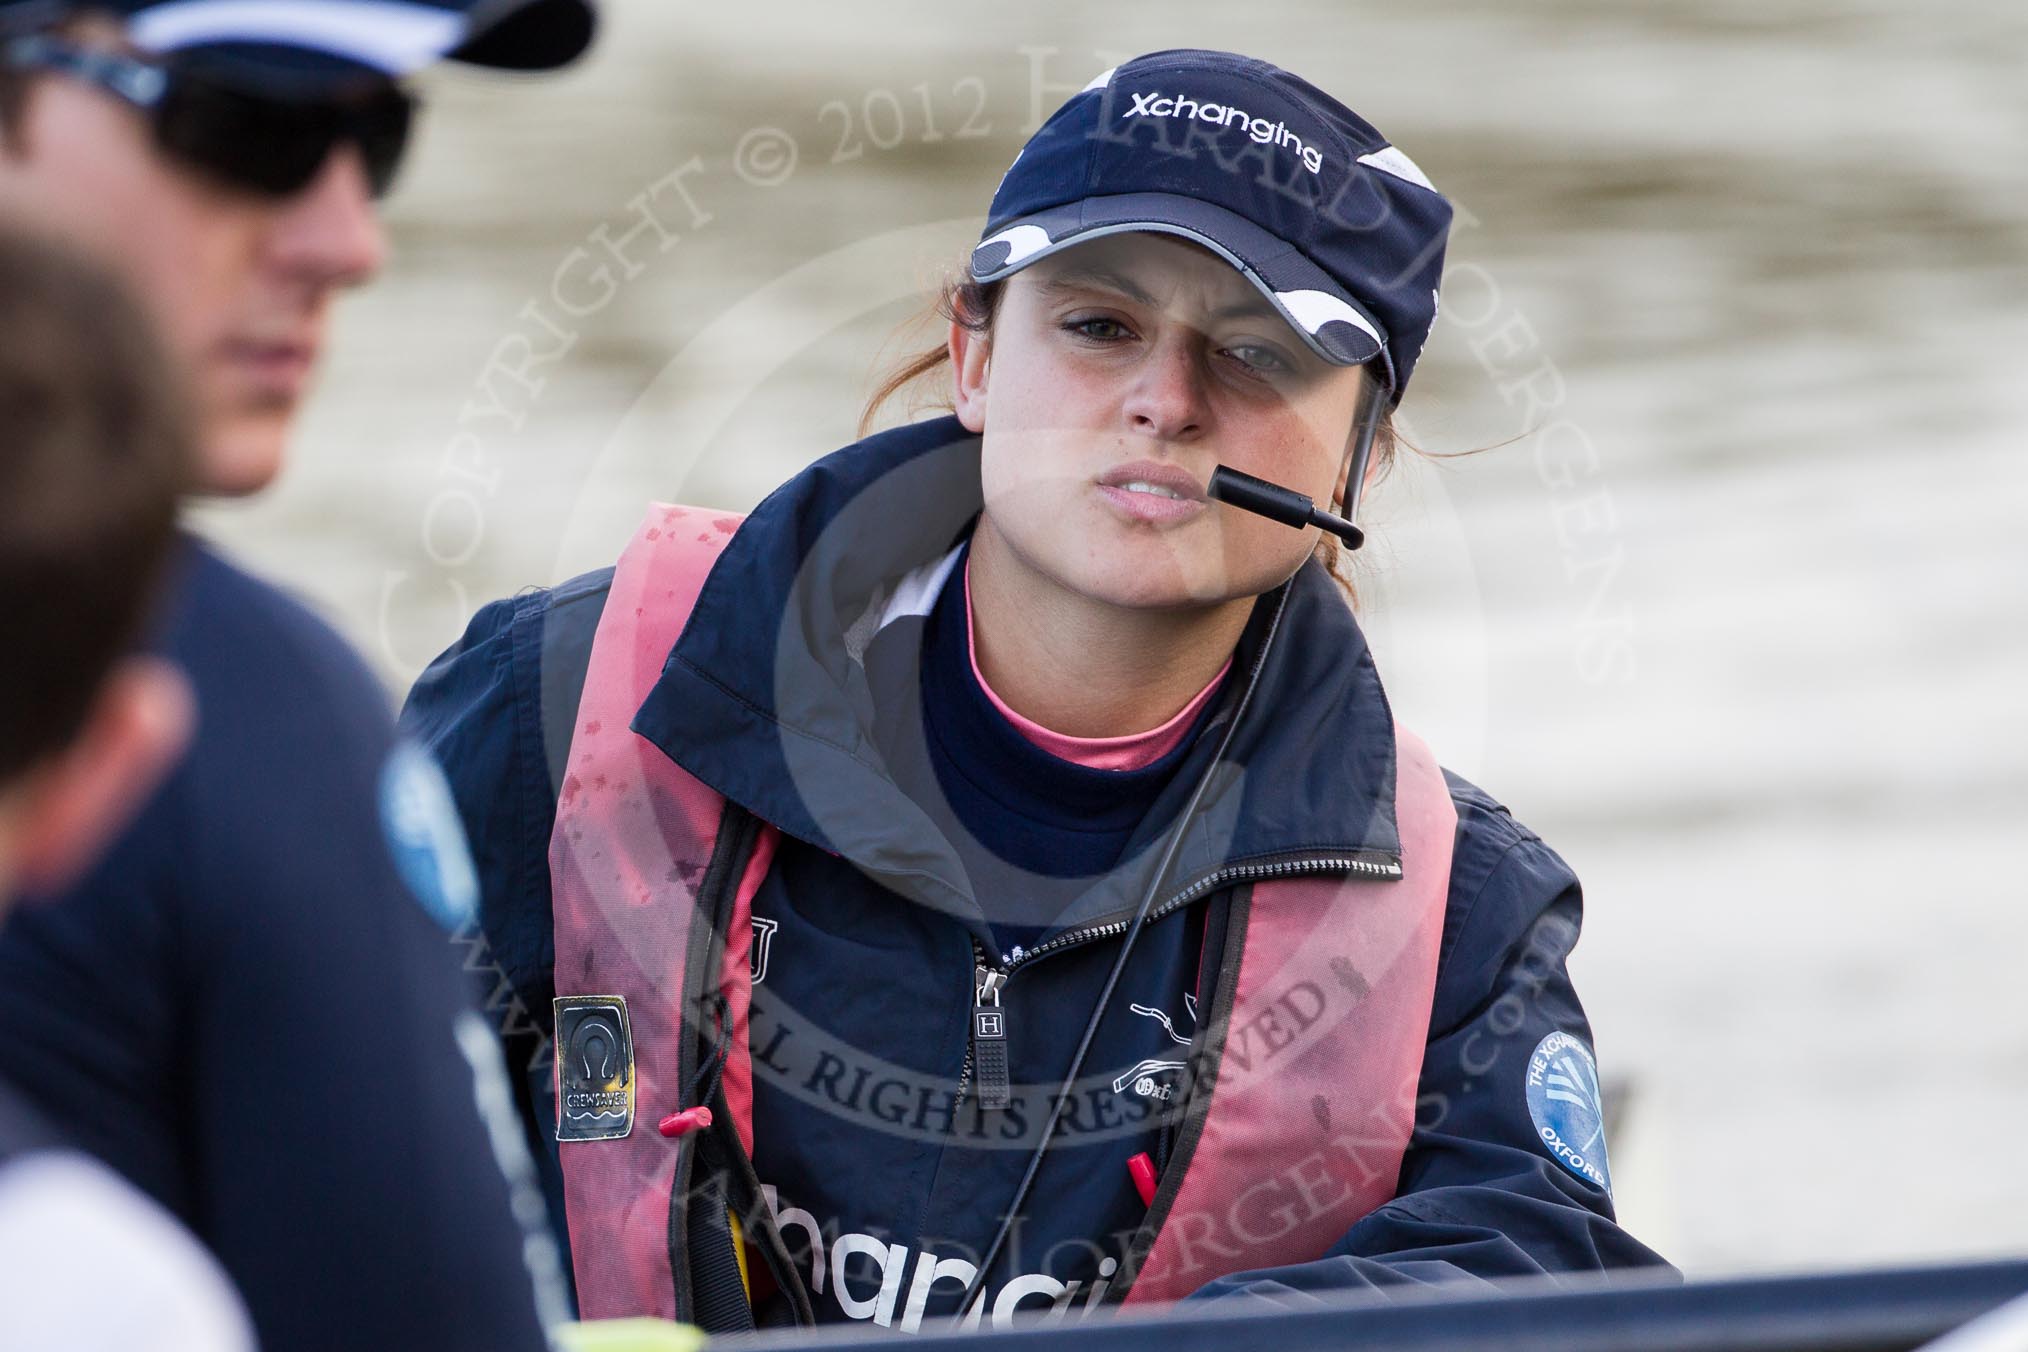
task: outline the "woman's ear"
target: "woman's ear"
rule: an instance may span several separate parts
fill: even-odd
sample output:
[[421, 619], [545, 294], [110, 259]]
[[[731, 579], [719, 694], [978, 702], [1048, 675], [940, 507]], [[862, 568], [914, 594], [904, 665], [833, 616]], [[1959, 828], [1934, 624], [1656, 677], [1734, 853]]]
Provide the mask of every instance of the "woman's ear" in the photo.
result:
[[948, 341], [954, 380], [954, 409], [962, 425], [973, 434], [982, 434], [985, 426], [990, 355], [990, 335], [972, 330], [954, 321], [950, 326]]
[[[1331, 492], [1333, 511], [1343, 515], [1345, 506], [1344, 497], [1353, 461], [1354, 449], [1349, 442], [1347, 448], [1341, 459]], [[1385, 459], [1380, 453], [1381, 448], [1377, 443], [1368, 461], [1361, 491], [1362, 501], [1370, 494], [1387, 470]]]

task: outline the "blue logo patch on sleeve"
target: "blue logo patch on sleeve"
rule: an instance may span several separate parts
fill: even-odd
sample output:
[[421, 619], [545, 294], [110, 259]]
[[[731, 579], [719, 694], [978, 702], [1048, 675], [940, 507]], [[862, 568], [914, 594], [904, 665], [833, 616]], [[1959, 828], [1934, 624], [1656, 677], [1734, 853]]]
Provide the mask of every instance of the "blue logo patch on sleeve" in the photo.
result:
[[380, 776], [380, 802], [382, 823], [397, 872], [431, 917], [454, 934], [475, 920], [479, 895], [478, 882], [452, 794], [440, 768], [427, 752], [406, 741], [393, 749]]
[[1546, 1151], [1572, 1173], [1611, 1194], [1605, 1135], [1604, 1111], [1595, 1061], [1589, 1049], [1578, 1039], [1564, 1032], [1554, 1032], [1542, 1039], [1531, 1056], [1526, 1073], [1527, 1105], [1538, 1136]]

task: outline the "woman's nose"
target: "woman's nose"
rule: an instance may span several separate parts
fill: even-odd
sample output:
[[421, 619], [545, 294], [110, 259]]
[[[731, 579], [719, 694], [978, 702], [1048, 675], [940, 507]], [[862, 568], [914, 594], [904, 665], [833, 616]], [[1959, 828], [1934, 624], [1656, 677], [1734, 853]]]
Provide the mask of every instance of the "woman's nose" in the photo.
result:
[[1180, 337], [1166, 337], [1154, 343], [1138, 367], [1123, 410], [1135, 431], [1162, 441], [1185, 441], [1203, 433], [1208, 414], [1203, 360], [1196, 343]]

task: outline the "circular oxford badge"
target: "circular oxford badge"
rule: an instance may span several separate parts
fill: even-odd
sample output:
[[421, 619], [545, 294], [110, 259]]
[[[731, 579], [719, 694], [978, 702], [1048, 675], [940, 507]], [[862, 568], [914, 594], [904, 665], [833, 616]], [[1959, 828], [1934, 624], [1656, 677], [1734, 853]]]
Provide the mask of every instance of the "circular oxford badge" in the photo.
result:
[[1606, 1148], [1604, 1113], [1595, 1060], [1583, 1042], [1561, 1031], [1546, 1035], [1530, 1057], [1526, 1075], [1526, 1098], [1538, 1139], [1545, 1150], [1572, 1173], [1609, 1193], [1611, 1188]]
[[456, 934], [475, 918], [480, 887], [449, 786], [434, 759], [418, 746], [404, 741], [395, 747], [384, 766], [379, 786], [382, 824], [398, 874], [434, 920]]

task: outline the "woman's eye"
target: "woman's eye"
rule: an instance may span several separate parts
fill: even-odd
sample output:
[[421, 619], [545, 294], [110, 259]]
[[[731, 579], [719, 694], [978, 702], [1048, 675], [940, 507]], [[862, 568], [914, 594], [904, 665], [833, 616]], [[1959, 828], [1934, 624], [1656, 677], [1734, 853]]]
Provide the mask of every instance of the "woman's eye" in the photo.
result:
[[1225, 349], [1228, 355], [1253, 372], [1260, 374], [1280, 374], [1294, 369], [1293, 364], [1279, 351], [1271, 347], [1249, 344], [1242, 344]]
[[1069, 320], [1063, 327], [1079, 336], [1103, 341], [1107, 341], [1128, 336], [1128, 330], [1119, 321], [1105, 317], [1088, 317]]

